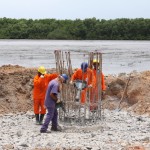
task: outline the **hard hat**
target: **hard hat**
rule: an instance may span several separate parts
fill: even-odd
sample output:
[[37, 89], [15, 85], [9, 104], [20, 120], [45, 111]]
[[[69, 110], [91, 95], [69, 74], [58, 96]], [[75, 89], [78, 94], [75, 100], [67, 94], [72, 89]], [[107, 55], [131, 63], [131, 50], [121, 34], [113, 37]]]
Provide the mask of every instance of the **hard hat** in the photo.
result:
[[88, 67], [88, 63], [84, 62], [81, 64], [81, 68], [84, 73], [86, 71]]
[[38, 68], [38, 72], [42, 74], [46, 74], [46, 71], [44, 66], [41, 66]]
[[96, 58], [95, 60], [94, 58], [93, 63], [99, 63], [99, 62]]
[[65, 84], [68, 79], [68, 76], [65, 74], [61, 74], [61, 77], [63, 77], [65, 81], [64, 82]]

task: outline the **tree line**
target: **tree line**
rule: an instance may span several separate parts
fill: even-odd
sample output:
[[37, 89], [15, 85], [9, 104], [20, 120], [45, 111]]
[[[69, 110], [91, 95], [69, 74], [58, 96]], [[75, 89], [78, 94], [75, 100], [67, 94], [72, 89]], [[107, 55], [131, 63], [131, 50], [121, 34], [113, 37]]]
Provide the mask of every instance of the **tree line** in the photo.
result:
[[16, 19], [4, 18], [0, 18], [0, 39], [55, 39], [60, 40], [58, 39], [67, 40], [150, 40], [150, 19], [139, 18], [133, 19], [124, 18], [111, 20], [113, 19], [108, 20], [102, 19], [90, 18], [82, 20], [78, 19], [74, 20], [67, 20], [45, 19], [41, 19], [37, 20], [29, 19]]

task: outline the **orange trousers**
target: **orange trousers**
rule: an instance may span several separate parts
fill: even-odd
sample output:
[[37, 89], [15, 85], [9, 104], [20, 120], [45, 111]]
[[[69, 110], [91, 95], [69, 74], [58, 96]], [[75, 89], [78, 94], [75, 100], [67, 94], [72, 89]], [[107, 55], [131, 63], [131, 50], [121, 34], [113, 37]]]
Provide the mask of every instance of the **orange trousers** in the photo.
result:
[[85, 89], [81, 91], [81, 103], [84, 104], [86, 100], [86, 91], [88, 90]]
[[[88, 94], [90, 98], [90, 103], [92, 101], [93, 95], [92, 95], [93, 92], [92, 92], [93, 90], [92, 89], [87, 89], [86, 87], [84, 90], [81, 91], [81, 102], [83, 104], [86, 102], [86, 94]], [[90, 94], [90, 95], [89, 94]]]
[[46, 108], [44, 106], [44, 99], [37, 99], [35, 100], [34, 101], [34, 113], [37, 114], [45, 114], [46, 112]]
[[89, 97], [90, 95], [90, 104], [91, 102], [90, 106], [90, 110], [92, 111], [98, 109], [98, 102], [97, 104], [98, 100], [98, 89], [96, 88], [88, 89], [88, 91], [87, 91], [87, 87], [86, 89], [82, 90], [81, 95], [81, 102], [83, 105], [86, 101], [86, 92], [90, 92], [88, 93], [90, 93]]

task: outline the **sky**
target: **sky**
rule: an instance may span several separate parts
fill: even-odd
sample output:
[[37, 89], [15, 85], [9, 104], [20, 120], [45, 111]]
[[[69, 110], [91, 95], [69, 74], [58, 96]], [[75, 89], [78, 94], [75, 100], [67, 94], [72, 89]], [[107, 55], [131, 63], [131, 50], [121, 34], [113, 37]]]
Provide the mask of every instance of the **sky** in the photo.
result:
[[109, 20], [107, 19], [128, 18], [132, 19], [137, 18], [150, 18], [150, 0], [0, 0], [0, 18], [6, 17], [7, 18], [14, 18], [18, 19], [22, 18], [29, 19], [42, 19], [51, 18], [63, 20], [68, 19], [74, 20], [77, 19], [81, 19], [83, 20], [87, 18], [91, 18], [95, 17], [97, 19], [104, 19]]

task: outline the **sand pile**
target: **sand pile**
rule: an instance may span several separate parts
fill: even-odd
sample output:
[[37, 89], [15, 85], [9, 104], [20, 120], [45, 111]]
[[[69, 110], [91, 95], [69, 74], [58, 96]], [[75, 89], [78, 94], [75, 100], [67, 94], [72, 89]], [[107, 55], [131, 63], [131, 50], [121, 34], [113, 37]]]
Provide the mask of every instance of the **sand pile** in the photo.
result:
[[[105, 96], [104, 95], [103, 107], [111, 109], [115, 109], [119, 107], [120, 108], [133, 111], [137, 113], [142, 114], [146, 113], [150, 114], [150, 71], [140, 72], [142, 73], [133, 72], [132, 71], [131, 76], [128, 75], [130, 74], [121, 74], [117, 76], [107, 76], [106, 79], [107, 88]], [[33, 104], [32, 95], [33, 83], [33, 79], [37, 72], [37, 68], [26, 68], [16, 65], [17, 66], [6, 65], [1, 67], [0, 68], [0, 112], [1, 114], [5, 113], [16, 112], [25, 112], [29, 110], [32, 110]], [[130, 80], [127, 89], [124, 94], [124, 90], [129, 77], [130, 77]], [[122, 97], [123, 93], [124, 97], [121, 103], [119, 106], [119, 102]], [[47, 71], [50, 73], [54, 72], [54, 69], [52, 69]]]

